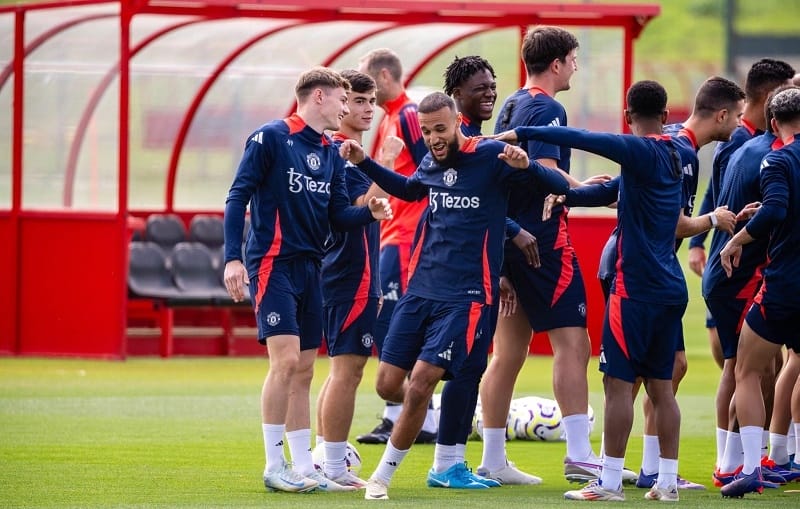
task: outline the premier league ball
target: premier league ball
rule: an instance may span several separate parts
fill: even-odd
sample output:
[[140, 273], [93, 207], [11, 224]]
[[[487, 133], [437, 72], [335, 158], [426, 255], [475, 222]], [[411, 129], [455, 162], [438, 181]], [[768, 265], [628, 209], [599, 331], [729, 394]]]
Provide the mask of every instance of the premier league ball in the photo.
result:
[[[355, 446], [347, 441], [345, 461], [349, 471], [356, 475], [360, 472], [362, 464], [361, 457]], [[312, 452], [312, 457], [315, 468], [322, 469], [324, 462], [324, 445], [317, 445]]]
[[554, 400], [534, 396], [516, 399], [514, 403], [514, 412], [521, 416], [516, 426], [518, 438], [531, 440], [550, 441], [562, 440], [562, 416], [557, 404]]

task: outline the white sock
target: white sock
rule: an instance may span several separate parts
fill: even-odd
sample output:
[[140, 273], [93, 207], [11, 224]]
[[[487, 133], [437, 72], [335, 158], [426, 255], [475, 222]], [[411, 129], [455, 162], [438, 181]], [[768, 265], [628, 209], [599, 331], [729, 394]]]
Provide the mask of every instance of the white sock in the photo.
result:
[[346, 473], [347, 469], [346, 462], [347, 444], [346, 440], [341, 442], [325, 442], [325, 457], [323, 470], [326, 476], [331, 479], [337, 479]]
[[725, 453], [725, 447], [727, 440], [728, 430], [720, 428], [716, 428], [716, 447], [717, 453], [715, 466], [718, 468], [720, 467], [723, 461], [724, 451]]
[[389, 484], [395, 472], [410, 449], [404, 450], [399, 450], [394, 447], [390, 439], [387, 443], [385, 450], [377, 467], [371, 477], [379, 479]]
[[445, 445], [437, 443], [435, 446], [433, 468], [435, 472], [442, 473], [457, 463], [457, 459], [456, 454], [457, 454], [456, 445]]
[[436, 416], [434, 409], [429, 407], [427, 410], [425, 420], [422, 426], [421, 430], [426, 432], [433, 433], [437, 433], [438, 429], [438, 424]]
[[320, 446], [324, 446], [325, 443], [324, 436], [320, 435], [316, 435], [315, 438], [315, 447]]
[[383, 417], [390, 420], [393, 423], [397, 422], [398, 419], [403, 407], [402, 404], [394, 404], [390, 405], [386, 404], [384, 410]]
[[769, 447], [769, 430], [762, 428], [761, 451], [761, 457], [765, 457], [768, 456]]
[[308, 476], [314, 472], [314, 468], [310, 445], [311, 429], [301, 429], [288, 432], [286, 434], [293, 465], [293, 470], [304, 476]]
[[604, 432], [602, 432], [601, 435], [600, 454], [600, 456], [601, 458], [605, 456], [604, 441]]
[[759, 426], [745, 426], [740, 428], [740, 434], [744, 456], [742, 474], [751, 474], [755, 469], [760, 466], [760, 452], [761, 440], [763, 429]]
[[264, 441], [266, 461], [265, 464], [265, 472], [271, 472], [276, 471], [282, 468], [285, 462], [283, 437], [285, 429], [285, 425], [281, 424], [270, 424], [262, 423], [262, 432]]
[[677, 486], [678, 459], [668, 459], [660, 458], [658, 464], [659, 473], [656, 486], [663, 489], [667, 489], [673, 486]]
[[719, 468], [721, 473], [733, 473], [742, 463], [742, 453], [743, 455], [740, 433], [729, 431], [727, 437], [725, 449], [722, 462]]
[[779, 465], [783, 465], [789, 462], [789, 457], [786, 451], [787, 437], [788, 436], [776, 433], [770, 433], [769, 441], [770, 447], [769, 459]]
[[622, 479], [622, 471], [624, 463], [624, 458], [617, 458], [608, 456], [604, 456], [600, 480], [603, 487], [613, 490], [621, 491], [622, 487], [621, 483]]
[[587, 414], [573, 414], [562, 418], [562, 424], [566, 433], [567, 456], [574, 461], [584, 461], [592, 455], [591, 445], [589, 439], [589, 419]]
[[787, 445], [787, 451], [790, 454], [795, 454], [794, 462], [800, 464], [800, 458], [798, 458], [798, 451], [800, 451], [800, 422], [796, 422], [793, 424], [793, 428], [795, 436], [795, 446], [793, 450], [789, 451], [789, 447]]
[[786, 447], [787, 451], [787, 455], [795, 454], [797, 447], [797, 441], [795, 429], [796, 423], [790, 421], [789, 429], [787, 436], [787, 443]]
[[461, 463], [465, 462], [465, 456], [466, 444], [462, 444], [458, 443], [455, 445], [456, 449], [455, 455], [456, 457], [456, 462], [461, 462]]
[[483, 435], [483, 448], [481, 466], [491, 472], [494, 472], [503, 469], [506, 465], [506, 428], [484, 428]]
[[660, 473], [660, 446], [658, 436], [650, 435], [643, 435], [643, 451], [641, 468], [644, 474], [651, 475], [656, 473]]

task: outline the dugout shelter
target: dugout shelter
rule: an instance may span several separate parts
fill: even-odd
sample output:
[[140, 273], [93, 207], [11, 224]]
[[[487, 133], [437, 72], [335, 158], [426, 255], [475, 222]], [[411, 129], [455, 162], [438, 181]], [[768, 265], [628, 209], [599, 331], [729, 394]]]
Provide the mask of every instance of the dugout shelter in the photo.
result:
[[[247, 134], [266, 121], [287, 116], [294, 106], [293, 87], [298, 73], [315, 64], [341, 69], [355, 66], [360, 55], [375, 47], [390, 47], [400, 54], [412, 94], [441, 88], [441, 73], [454, 55], [480, 54], [490, 60], [498, 73], [499, 102], [525, 80], [519, 57], [520, 39], [530, 25], [553, 24], [576, 31], [581, 42], [579, 69], [570, 92], [562, 95], [573, 126], [614, 131], [625, 129], [621, 114], [625, 91], [632, 82], [634, 41], [660, 8], [654, 4], [560, 3], [424, 0], [73, 0], [0, 7], [0, 295], [0, 355], [43, 355], [118, 358], [140, 354], [258, 354], [252, 333], [237, 333], [239, 325], [247, 328], [252, 312], [218, 297], [196, 300], [134, 297], [129, 282], [131, 243], [146, 240], [150, 217], [177, 217], [187, 231], [196, 216], [219, 218]], [[590, 333], [597, 353], [603, 307], [600, 289], [593, 283], [599, 252], [614, 224], [614, 216], [571, 215], [571, 232], [587, 282]], [[580, 176], [615, 171], [608, 163], [574, 155], [572, 171]], [[180, 254], [169, 252], [168, 259], [179, 266]]]

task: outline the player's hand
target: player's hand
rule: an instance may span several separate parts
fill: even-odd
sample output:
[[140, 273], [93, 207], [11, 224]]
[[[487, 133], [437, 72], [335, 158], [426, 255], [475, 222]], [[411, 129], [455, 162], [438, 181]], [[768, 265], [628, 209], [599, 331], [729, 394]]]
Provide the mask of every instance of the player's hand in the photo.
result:
[[565, 203], [566, 197], [565, 195], [559, 195], [549, 194], [544, 201], [542, 216], [542, 220], [545, 221], [549, 220], [552, 214], [552, 210], [555, 205]]
[[715, 209], [713, 213], [717, 219], [717, 224], [716, 229], [724, 232], [733, 235], [736, 223], [736, 214], [729, 210], [726, 204]]
[[734, 267], [738, 267], [739, 265], [742, 252], [742, 245], [731, 238], [720, 253], [721, 260], [721, 264], [728, 278], [731, 277], [732, 271]]
[[498, 158], [506, 162], [510, 166], [519, 169], [527, 169], [530, 163], [528, 156], [526, 151], [518, 146], [506, 144], [504, 147], [503, 152], [498, 154]]
[[688, 263], [691, 270], [699, 276], [702, 276], [707, 262], [705, 249], [701, 246], [697, 246], [693, 247], [690, 247], [688, 251]]
[[508, 278], [502, 275], [499, 282], [500, 298], [500, 303], [498, 311], [501, 316], [508, 317], [516, 313], [517, 299], [514, 287]]
[[380, 152], [379, 163], [388, 168], [394, 168], [395, 161], [405, 147], [405, 144], [403, 140], [397, 136], [389, 135], [385, 139], [381, 147]]
[[512, 128], [512, 130], [505, 131], [497, 134], [486, 136], [487, 138], [491, 138], [511, 144], [517, 144], [518, 140], [516, 132]]
[[393, 212], [388, 200], [385, 198], [379, 198], [372, 196], [367, 204], [373, 217], [377, 220], [391, 220], [393, 217]]
[[608, 182], [613, 178], [607, 174], [599, 174], [601, 175], [596, 175], [589, 178], [580, 183], [585, 186], [591, 185], [602, 184]]
[[513, 244], [522, 251], [525, 256], [527, 263], [534, 268], [540, 268], [541, 265], [539, 255], [537, 238], [524, 229], [520, 229], [520, 231], [512, 240]]
[[240, 260], [232, 260], [226, 263], [224, 270], [224, 283], [230, 297], [236, 302], [242, 302], [245, 297], [245, 286], [250, 284], [247, 276], [247, 272], [243, 264]]
[[761, 207], [761, 202], [753, 202], [746, 205], [736, 216], [736, 222], [741, 221], [748, 220], [754, 216]]
[[367, 157], [361, 145], [354, 140], [348, 139], [341, 144], [339, 152], [342, 158], [354, 164], [359, 164]]

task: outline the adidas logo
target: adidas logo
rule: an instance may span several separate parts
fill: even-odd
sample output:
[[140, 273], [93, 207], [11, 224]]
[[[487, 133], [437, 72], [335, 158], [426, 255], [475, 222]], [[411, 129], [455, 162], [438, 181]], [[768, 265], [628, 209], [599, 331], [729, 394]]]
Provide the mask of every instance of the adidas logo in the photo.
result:
[[448, 349], [444, 351], [437, 354], [438, 357], [448, 361], [450, 361], [452, 355], [451, 348], [448, 347]]
[[387, 461], [386, 464], [390, 466], [395, 467], [397, 466], [397, 462], [393, 461]]
[[263, 132], [257, 132], [250, 140], [260, 144], [263, 144]]
[[556, 126], [556, 127], [561, 125], [560, 122], [559, 118], [555, 118], [547, 125], [552, 126]]
[[278, 447], [282, 447], [284, 445], [284, 441], [282, 440], [281, 440], [273, 446]]

